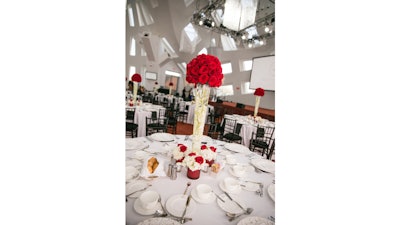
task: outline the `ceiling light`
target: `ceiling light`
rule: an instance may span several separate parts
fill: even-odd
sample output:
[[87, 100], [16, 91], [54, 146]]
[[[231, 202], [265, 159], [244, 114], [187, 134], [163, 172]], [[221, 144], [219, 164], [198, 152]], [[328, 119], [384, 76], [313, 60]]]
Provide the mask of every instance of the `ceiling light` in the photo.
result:
[[265, 32], [269, 32], [270, 30], [268, 26], [265, 27]]
[[260, 45], [263, 45], [264, 43], [264, 41], [262, 40], [260, 40]]

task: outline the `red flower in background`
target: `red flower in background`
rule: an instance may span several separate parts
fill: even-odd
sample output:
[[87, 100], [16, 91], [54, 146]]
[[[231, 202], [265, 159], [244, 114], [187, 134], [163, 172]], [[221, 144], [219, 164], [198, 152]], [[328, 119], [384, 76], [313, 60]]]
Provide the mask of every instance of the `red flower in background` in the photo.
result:
[[257, 88], [254, 93], [254, 95], [258, 96], [262, 96], [260, 97], [264, 96], [264, 89], [260, 88]]
[[180, 151], [183, 152], [185, 152], [187, 149], [188, 148], [184, 145], [180, 145], [179, 148], [180, 146]]
[[211, 87], [217, 87], [221, 86], [223, 77], [221, 63], [217, 57], [210, 55], [202, 54], [191, 60], [187, 66], [187, 73], [186, 80], [188, 83], [201, 84], [207, 84]]
[[169, 86], [173, 86], [174, 85], [171, 81], [169, 84]]
[[216, 148], [212, 146], [210, 146], [210, 150], [214, 152], [216, 152]]
[[201, 150], [207, 149], [207, 146], [206, 145], [202, 145], [201, 148]]
[[137, 73], [136, 73], [132, 76], [131, 80], [134, 82], [138, 82], [139, 84], [142, 80], [141, 75]]
[[158, 82], [155, 82], [155, 85], [158, 85]]

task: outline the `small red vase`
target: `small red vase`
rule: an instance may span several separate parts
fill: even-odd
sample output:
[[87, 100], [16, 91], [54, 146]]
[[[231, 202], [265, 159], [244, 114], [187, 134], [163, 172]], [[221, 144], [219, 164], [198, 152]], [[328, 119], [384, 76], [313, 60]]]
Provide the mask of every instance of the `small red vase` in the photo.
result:
[[187, 171], [187, 177], [191, 179], [198, 179], [200, 176], [200, 170], [197, 170], [193, 171], [189, 169]]

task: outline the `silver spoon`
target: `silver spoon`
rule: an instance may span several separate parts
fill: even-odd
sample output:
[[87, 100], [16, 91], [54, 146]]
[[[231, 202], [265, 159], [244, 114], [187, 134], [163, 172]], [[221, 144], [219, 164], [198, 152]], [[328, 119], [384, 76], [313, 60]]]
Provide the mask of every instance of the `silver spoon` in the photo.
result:
[[229, 221], [232, 221], [245, 214], [248, 215], [252, 213], [253, 209], [254, 208], [247, 208], [247, 210], [242, 213], [238, 214], [230, 213], [227, 212], [226, 214], [229, 218], [230, 216]]
[[162, 202], [161, 201], [161, 196], [159, 196], [158, 201], [160, 203], [162, 210], [161, 212], [161, 210], [157, 210], [155, 214], [156, 216], [160, 217], [164, 217], [168, 216], [168, 215], [164, 207], [163, 206]]
[[191, 184], [191, 182], [187, 182], [187, 185], [185, 190], [183, 194], [184, 195], [185, 195], [188, 189], [188, 188]]

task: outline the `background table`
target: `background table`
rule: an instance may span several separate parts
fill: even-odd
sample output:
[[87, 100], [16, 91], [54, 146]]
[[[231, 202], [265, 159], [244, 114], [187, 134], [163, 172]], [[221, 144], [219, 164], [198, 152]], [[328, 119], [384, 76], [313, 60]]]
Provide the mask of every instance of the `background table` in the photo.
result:
[[165, 116], [163, 115], [158, 115], [161, 108], [165, 110], [165, 108], [159, 105], [154, 105], [150, 103], [144, 103], [140, 106], [126, 106], [126, 110], [130, 110], [135, 109], [135, 116], [134, 121], [138, 126], [138, 134], [137, 132], [138, 137], [141, 137], [146, 136], [146, 117], [151, 117], [152, 111], [156, 111], [157, 112], [157, 116]]
[[242, 129], [241, 127], [240, 135], [242, 138], [242, 144], [248, 147], [249, 147], [250, 142], [252, 134], [252, 132], [256, 132], [257, 131], [257, 127], [258, 125], [263, 126], [271, 126], [275, 127], [275, 122], [270, 121], [266, 119], [262, 119], [260, 122], [256, 123], [248, 118], [248, 116], [244, 116], [235, 114], [232, 115], [226, 114], [225, 113], [224, 118], [233, 119], [237, 121], [237, 123], [243, 124], [242, 125]]

